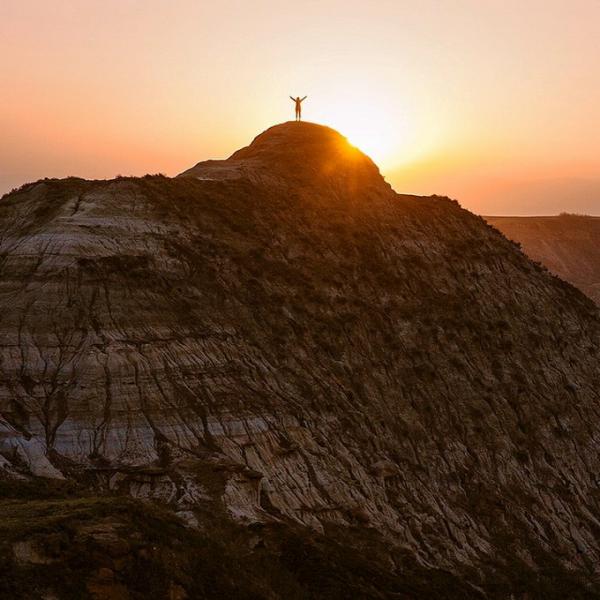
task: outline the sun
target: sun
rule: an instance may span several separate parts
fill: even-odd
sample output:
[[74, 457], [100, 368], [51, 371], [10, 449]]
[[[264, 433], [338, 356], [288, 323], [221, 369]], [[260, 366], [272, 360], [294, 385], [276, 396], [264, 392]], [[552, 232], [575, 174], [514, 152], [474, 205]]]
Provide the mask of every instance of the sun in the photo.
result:
[[366, 154], [381, 168], [392, 166], [406, 150], [403, 146], [408, 138], [408, 120], [401, 115], [399, 109], [392, 110], [385, 98], [377, 98], [366, 92], [350, 94], [343, 102], [335, 102], [331, 110], [322, 110], [319, 115], [319, 121], [335, 129], [347, 138], [350, 143]]
[[389, 160], [393, 149], [393, 141], [385, 126], [381, 123], [351, 123], [346, 126], [341, 128], [341, 130], [351, 144], [369, 156], [373, 161], [379, 165], [386, 165]]
[[385, 165], [391, 160], [394, 147], [394, 134], [383, 115], [370, 116], [368, 119], [361, 116], [361, 110], [357, 114], [349, 110], [347, 114], [339, 114], [332, 117], [327, 124], [331, 126], [345, 136], [351, 144], [366, 154], [379, 165]]

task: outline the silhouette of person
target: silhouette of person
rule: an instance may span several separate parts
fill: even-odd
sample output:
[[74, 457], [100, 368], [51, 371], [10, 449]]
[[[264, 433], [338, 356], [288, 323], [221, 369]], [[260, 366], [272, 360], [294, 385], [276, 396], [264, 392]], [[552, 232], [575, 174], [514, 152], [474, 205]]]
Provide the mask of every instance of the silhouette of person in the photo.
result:
[[302, 99], [299, 97], [293, 98], [291, 95], [290, 98], [295, 104], [295, 113], [296, 121], [300, 121], [301, 119], [301, 104], [307, 97], [308, 96], [304, 96]]

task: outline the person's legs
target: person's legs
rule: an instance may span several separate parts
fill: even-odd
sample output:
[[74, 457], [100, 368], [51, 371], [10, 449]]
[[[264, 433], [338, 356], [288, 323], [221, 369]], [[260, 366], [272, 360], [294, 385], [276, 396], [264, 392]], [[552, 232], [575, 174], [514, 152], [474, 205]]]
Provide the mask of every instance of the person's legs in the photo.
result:
[[301, 121], [301, 107], [299, 107], [298, 112], [298, 120]]

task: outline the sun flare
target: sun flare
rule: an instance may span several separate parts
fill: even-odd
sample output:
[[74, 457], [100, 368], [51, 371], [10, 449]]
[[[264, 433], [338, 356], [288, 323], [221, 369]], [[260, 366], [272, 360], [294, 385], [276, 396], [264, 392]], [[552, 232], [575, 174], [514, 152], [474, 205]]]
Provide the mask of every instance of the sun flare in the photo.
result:
[[311, 120], [331, 126], [347, 138], [350, 143], [369, 156], [379, 167], [384, 168], [392, 166], [403, 160], [405, 156], [409, 152], [412, 139], [407, 115], [401, 113], [383, 97], [378, 97], [371, 91], [351, 92], [342, 102], [326, 99], [319, 99], [317, 114], [311, 113]]
[[367, 118], [362, 111], [348, 111], [348, 113], [335, 115], [327, 123], [344, 135], [351, 144], [366, 154], [380, 166], [386, 165], [393, 161], [393, 155], [397, 141], [396, 134], [388, 124], [384, 114], [373, 117]]

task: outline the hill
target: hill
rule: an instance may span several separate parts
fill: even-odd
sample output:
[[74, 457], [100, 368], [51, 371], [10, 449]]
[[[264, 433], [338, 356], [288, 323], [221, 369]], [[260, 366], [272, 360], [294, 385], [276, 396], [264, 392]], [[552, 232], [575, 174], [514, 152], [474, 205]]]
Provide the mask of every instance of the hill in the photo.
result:
[[[596, 566], [600, 558], [598, 415], [600, 323], [596, 306], [575, 288], [546, 272], [485, 221], [445, 198], [397, 195], [385, 182], [373, 162], [334, 131], [308, 122], [274, 126], [228, 160], [202, 162], [175, 179], [153, 176], [106, 181], [44, 180], [23, 187], [0, 201], [0, 463], [7, 491], [4, 508], [12, 528], [2, 543], [4, 582], [25, 581], [12, 597], [64, 594], [76, 580], [79, 589], [136, 598], [148, 595], [146, 572], [155, 573], [161, 597], [328, 598], [592, 598], [600, 593]], [[50, 498], [39, 495], [41, 476], [60, 486]], [[133, 563], [120, 560], [135, 551]]]
[[600, 217], [579, 215], [563, 214], [559, 216], [543, 217], [485, 217], [488, 222], [497, 228], [509, 238], [519, 242], [528, 256], [542, 263], [551, 271], [580, 289], [597, 303], [600, 303]]

